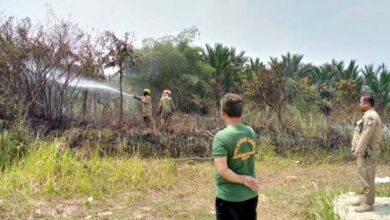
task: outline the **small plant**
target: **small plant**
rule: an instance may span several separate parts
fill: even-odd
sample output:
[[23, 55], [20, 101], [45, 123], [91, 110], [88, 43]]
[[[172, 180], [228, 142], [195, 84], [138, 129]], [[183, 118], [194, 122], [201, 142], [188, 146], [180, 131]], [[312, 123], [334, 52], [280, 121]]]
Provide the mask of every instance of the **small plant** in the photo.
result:
[[377, 186], [376, 192], [376, 196], [381, 197], [390, 197], [390, 185], [388, 184], [385, 184]]
[[336, 196], [342, 193], [343, 192], [336, 191], [330, 188], [326, 188], [325, 190], [318, 190], [312, 194], [308, 195], [310, 196], [308, 208], [305, 211], [308, 219], [327, 220], [339, 220], [338, 216], [334, 213], [333, 206], [333, 201], [335, 200]]

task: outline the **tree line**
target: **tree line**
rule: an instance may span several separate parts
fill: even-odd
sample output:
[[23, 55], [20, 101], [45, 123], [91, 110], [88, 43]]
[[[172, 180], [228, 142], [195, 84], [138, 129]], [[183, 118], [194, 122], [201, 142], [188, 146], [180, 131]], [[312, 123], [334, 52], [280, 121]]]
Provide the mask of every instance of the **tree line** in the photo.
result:
[[[363, 93], [375, 95], [379, 108], [390, 108], [390, 73], [385, 64], [360, 66], [353, 60], [347, 62], [335, 60], [319, 65], [302, 62], [303, 55], [289, 53], [263, 61], [259, 59], [247, 56], [245, 52], [219, 43], [207, 44], [203, 47], [193, 44], [200, 34], [196, 26], [184, 30], [176, 36], [167, 36], [157, 39], [144, 39], [142, 48], [135, 48], [130, 34], [126, 33], [123, 37], [109, 31], [98, 34], [81, 29], [78, 25], [68, 21], [54, 19], [45, 24], [35, 23], [28, 18], [18, 20], [12, 17], [1, 17], [0, 22], [0, 118], [8, 120], [23, 119], [34, 117], [58, 120], [71, 113], [91, 111], [92, 106], [97, 106], [112, 98], [114, 105], [110, 107], [112, 111], [117, 113], [119, 122], [123, 120], [123, 112], [129, 111], [124, 106], [123, 96], [106, 96], [72, 87], [68, 84], [72, 79], [85, 78], [103, 82], [107, 80], [103, 73], [103, 64], [120, 66], [120, 70], [114, 81], [121, 91], [137, 93], [144, 87], [150, 88], [156, 101], [160, 95], [160, 91], [167, 88], [171, 90], [178, 109], [183, 112], [204, 114], [213, 113], [220, 97], [227, 92], [235, 92], [243, 95], [251, 102], [259, 106], [268, 106], [280, 117], [284, 103], [292, 102], [298, 97], [309, 103], [317, 101], [327, 114], [327, 102], [350, 104], [356, 102], [358, 96]], [[61, 82], [51, 78], [62, 78]]]

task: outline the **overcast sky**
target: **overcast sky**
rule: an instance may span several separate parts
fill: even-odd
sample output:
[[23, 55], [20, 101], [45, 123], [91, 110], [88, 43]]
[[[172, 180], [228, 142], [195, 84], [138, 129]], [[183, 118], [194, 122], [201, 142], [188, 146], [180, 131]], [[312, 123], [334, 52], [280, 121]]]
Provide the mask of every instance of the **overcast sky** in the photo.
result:
[[385, 63], [390, 65], [390, 0], [241, 0], [110, 0], [77, 0], [0, 0], [0, 10], [4, 16], [29, 17], [39, 20], [45, 20], [47, 16], [47, 9], [45, 5], [49, 3], [57, 17], [67, 18], [83, 27], [94, 27], [97, 31], [112, 30], [119, 34], [126, 32], [133, 32], [137, 40], [135, 45], [141, 45], [142, 38], [151, 37], [155, 38], [167, 35], [176, 35], [185, 28], [196, 26], [200, 31], [200, 39], [196, 40], [196, 45], [212, 44], [220, 42], [228, 46], [234, 46], [240, 50], [245, 50], [249, 56], [258, 57], [265, 62], [271, 56], [279, 56], [287, 52], [304, 54], [304, 61], [319, 64], [331, 61], [331, 59], [344, 60], [356, 59], [360, 66], [371, 63], [376, 64]]

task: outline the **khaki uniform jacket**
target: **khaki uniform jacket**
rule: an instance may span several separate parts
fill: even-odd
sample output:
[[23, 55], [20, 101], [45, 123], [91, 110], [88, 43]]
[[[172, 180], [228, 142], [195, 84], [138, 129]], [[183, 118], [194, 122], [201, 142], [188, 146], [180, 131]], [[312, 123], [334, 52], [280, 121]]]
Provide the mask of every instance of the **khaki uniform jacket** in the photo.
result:
[[146, 116], [152, 116], [152, 101], [151, 96], [147, 96], [149, 95], [145, 96], [137, 96], [133, 97], [136, 98], [136, 99], [141, 101], [143, 104], [143, 115]]
[[159, 113], [165, 114], [169, 113], [173, 113], [175, 111], [175, 107], [172, 98], [168, 96], [164, 96], [160, 99], [159, 108]]
[[379, 145], [381, 140], [381, 132], [382, 126], [381, 119], [377, 112], [372, 108], [365, 112], [362, 118], [356, 124], [356, 125], [352, 141], [352, 146], [351, 151], [363, 156], [367, 155], [369, 156], [371, 151], [375, 150], [380, 151]]

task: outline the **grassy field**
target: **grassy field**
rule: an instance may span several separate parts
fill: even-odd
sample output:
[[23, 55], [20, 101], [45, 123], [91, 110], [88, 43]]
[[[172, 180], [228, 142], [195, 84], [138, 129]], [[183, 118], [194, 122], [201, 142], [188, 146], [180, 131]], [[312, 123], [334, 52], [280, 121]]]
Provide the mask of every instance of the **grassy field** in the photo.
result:
[[[0, 219], [29, 218], [86, 219], [214, 219], [214, 196], [213, 165], [211, 161], [204, 161], [165, 159], [141, 159], [136, 156], [126, 157], [103, 157], [93, 154], [89, 158], [70, 151], [57, 142], [42, 143], [26, 157], [3, 171], [0, 178]], [[359, 190], [356, 167], [350, 163], [335, 162], [329, 163], [331, 156], [319, 153], [315, 158], [322, 156], [329, 159], [319, 161], [290, 155], [285, 159], [264, 150], [257, 163], [257, 175], [262, 184], [258, 209], [259, 219], [333, 219], [331, 208], [332, 197], [343, 192]], [[389, 175], [390, 165], [378, 165], [378, 175]], [[383, 185], [378, 188], [378, 195], [390, 196], [390, 186]]]

